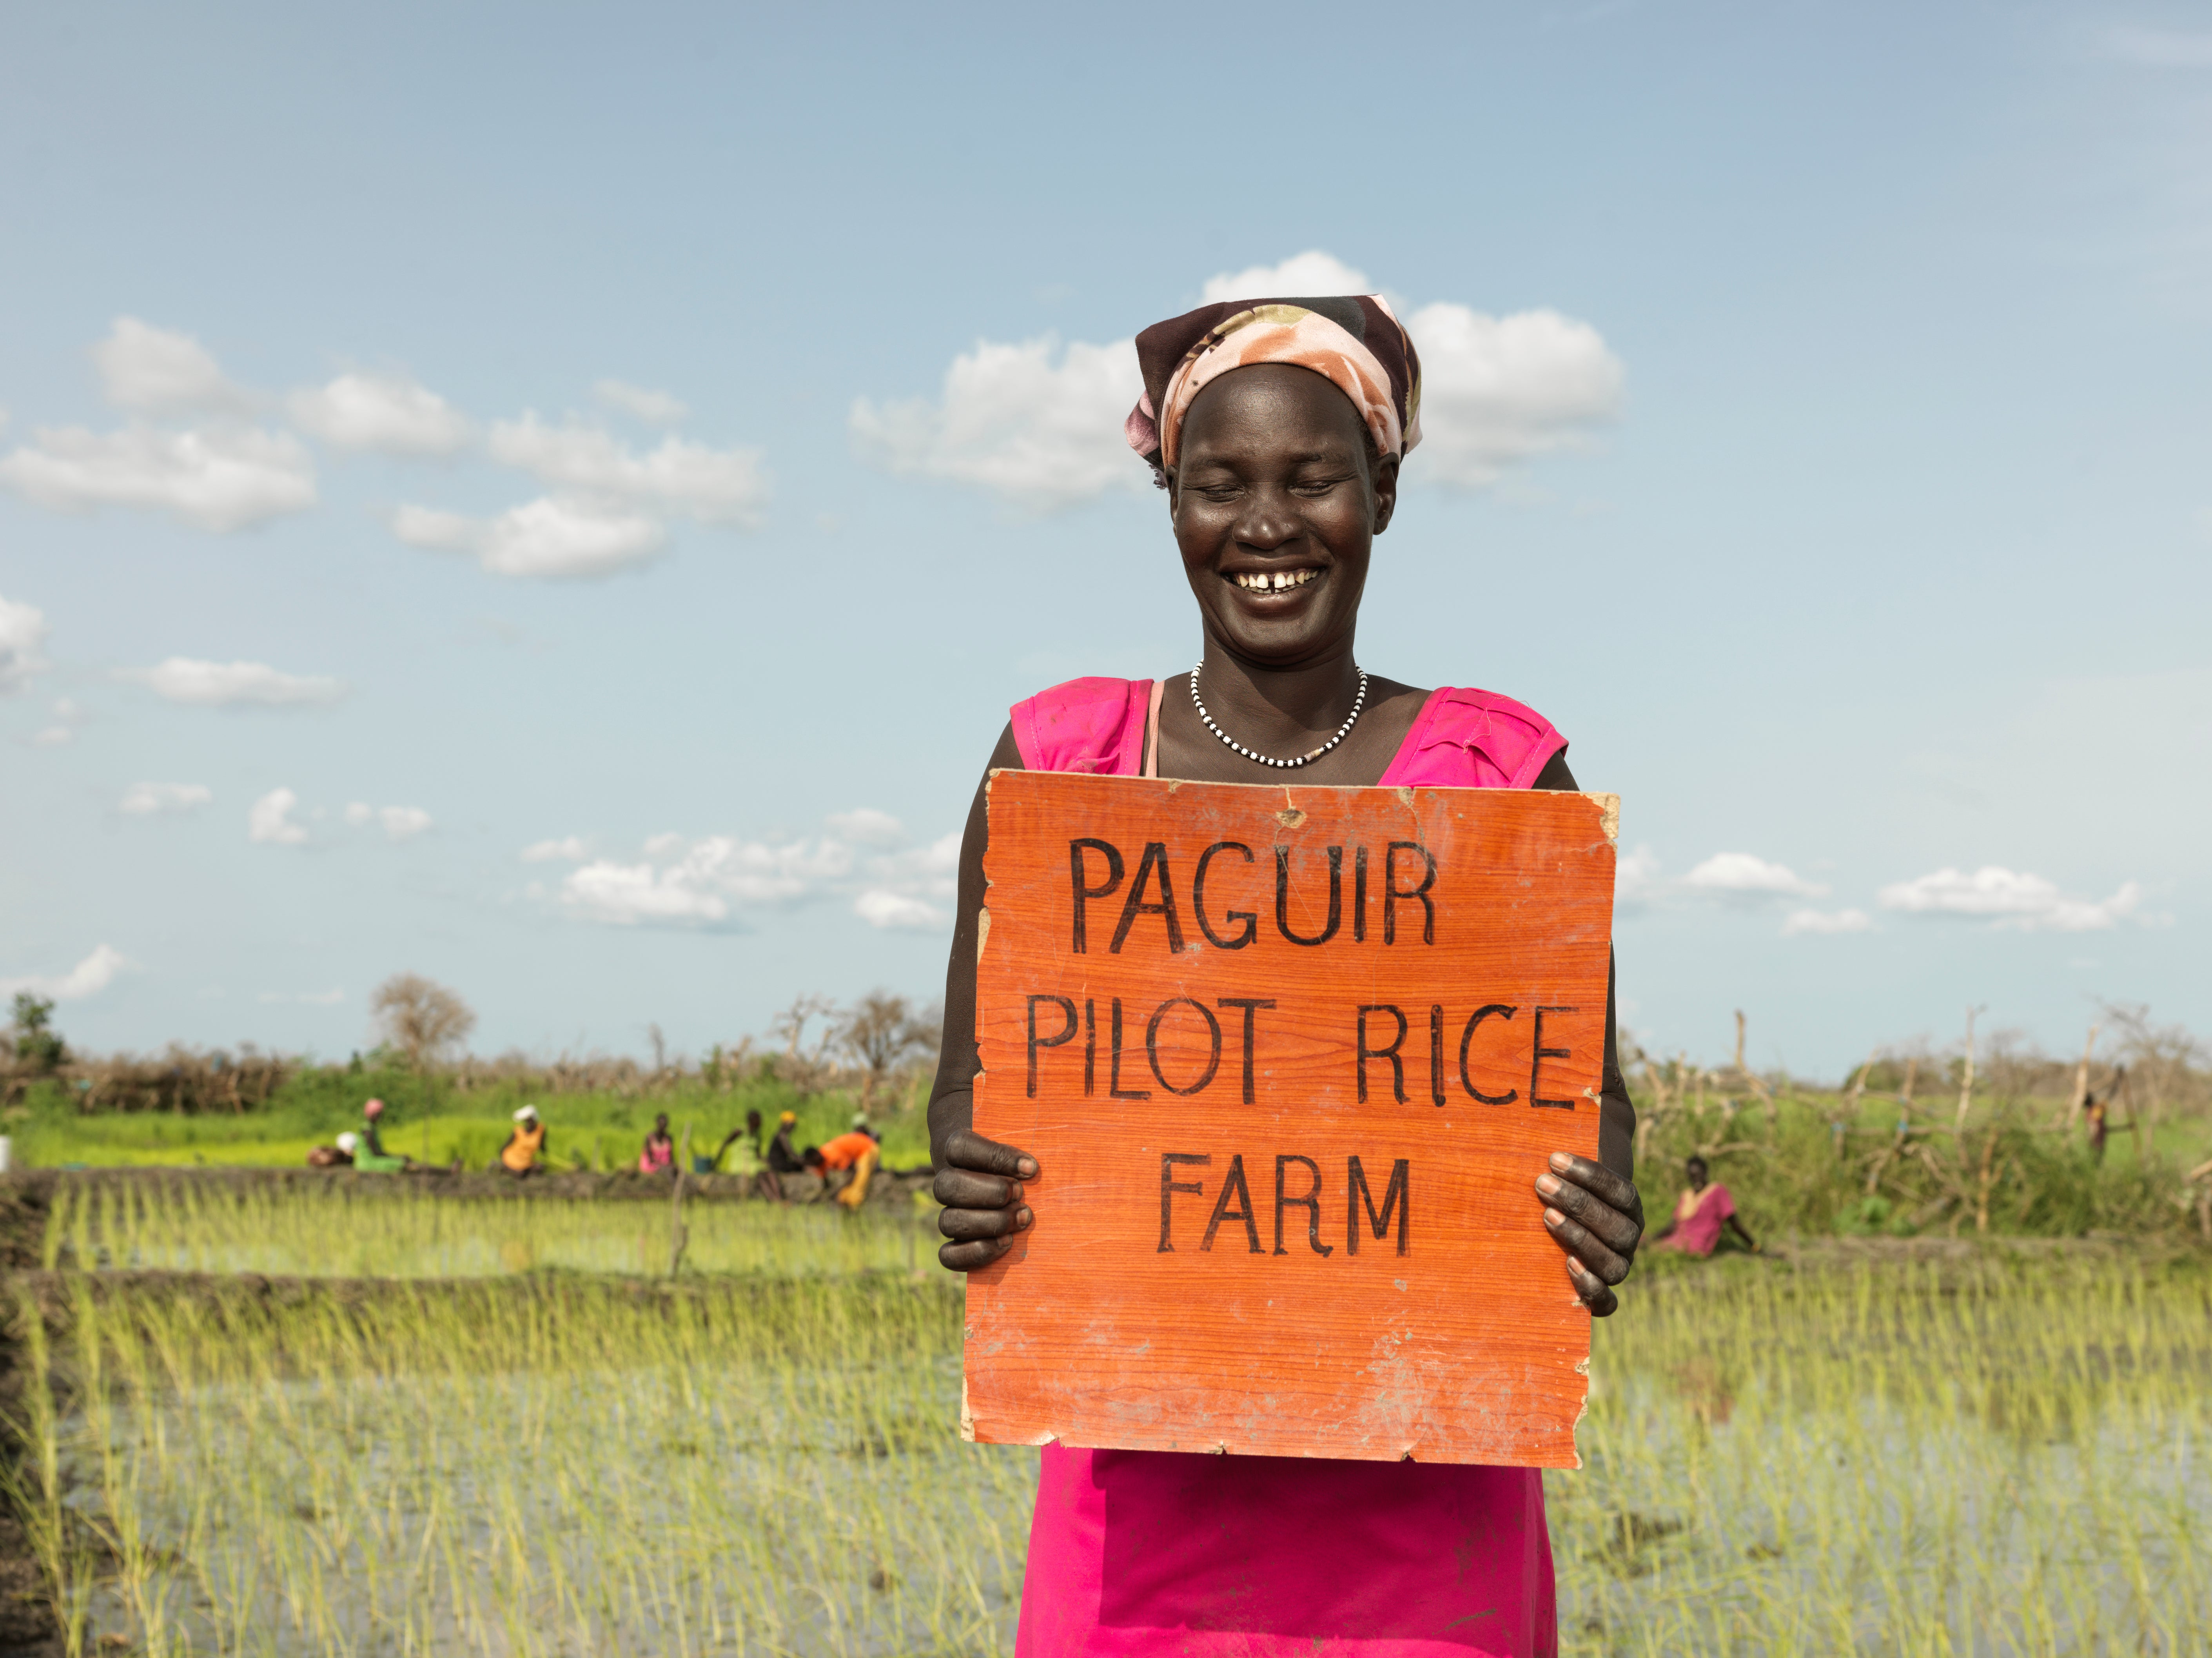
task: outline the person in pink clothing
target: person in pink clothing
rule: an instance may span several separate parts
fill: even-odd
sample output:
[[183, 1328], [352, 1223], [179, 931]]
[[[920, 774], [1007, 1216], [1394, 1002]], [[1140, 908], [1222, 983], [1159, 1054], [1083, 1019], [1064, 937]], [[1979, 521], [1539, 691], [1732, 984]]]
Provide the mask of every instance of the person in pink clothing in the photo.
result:
[[[1051, 688], [1016, 707], [988, 766], [1218, 781], [1574, 789], [1563, 737], [1534, 710], [1488, 690], [1419, 688], [1364, 671], [1354, 654], [1356, 624], [1375, 538], [1392, 521], [1401, 459], [1419, 441], [1419, 362], [1410, 340], [1379, 297], [1222, 302], [1153, 326], [1137, 340], [1146, 393], [1124, 430], [1161, 485], [1204, 639], [1199, 666], [1171, 681], [1088, 678]], [[1540, 1658], [1558, 1647], [1541, 1473], [1534, 1469], [1084, 1449], [1053, 1444], [1043, 1449], [1016, 1649], [1026, 1658], [1097, 1654], [1188, 1658]], [[1642, 1236], [1643, 1210], [1631, 1175], [1633, 1115], [1615, 1058], [1609, 997], [1598, 1160], [1555, 1153], [1531, 1193], [1576, 1292], [1595, 1316], [1610, 1315]], [[995, 1262], [1033, 1220], [1025, 1184], [1041, 1174], [1035, 1157], [972, 1131], [975, 1042], [947, 1040], [929, 1108], [945, 1266], [963, 1272]], [[947, 1032], [972, 1031], [987, 819], [980, 786], [963, 838], [945, 1001]], [[1455, 595], [1479, 650], [1480, 600]]]
[[1680, 1195], [1670, 1220], [1650, 1237], [1650, 1247], [1680, 1251], [1701, 1258], [1711, 1256], [1726, 1225], [1747, 1248], [1755, 1252], [1759, 1246], [1743, 1225], [1727, 1187], [1709, 1181], [1707, 1165], [1703, 1158], [1692, 1157], [1686, 1163], [1686, 1187]]

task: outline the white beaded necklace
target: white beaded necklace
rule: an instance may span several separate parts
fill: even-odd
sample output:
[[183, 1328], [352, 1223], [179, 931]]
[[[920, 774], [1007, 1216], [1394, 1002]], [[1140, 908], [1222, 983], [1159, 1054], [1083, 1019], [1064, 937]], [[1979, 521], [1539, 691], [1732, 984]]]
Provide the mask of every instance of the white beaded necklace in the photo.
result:
[[1300, 768], [1317, 759], [1338, 745], [1360, 716], [1369, 685], [1366, 671], [1354, 665], [1358, 678], [1358, 688], [1353, 708], [1345, 721], [1325, 744], [1302, 756], [1289, 759], [1278, 759], [1258, 753], [1233, 740], [1214, 722], [1200, 698], [1198, 685], [1199, 666], [1194, 666], [1190, 674], [1190, 687], [1194, 705], [1203, 723], [1224, 744], [1255, 763], [1280, 768]]

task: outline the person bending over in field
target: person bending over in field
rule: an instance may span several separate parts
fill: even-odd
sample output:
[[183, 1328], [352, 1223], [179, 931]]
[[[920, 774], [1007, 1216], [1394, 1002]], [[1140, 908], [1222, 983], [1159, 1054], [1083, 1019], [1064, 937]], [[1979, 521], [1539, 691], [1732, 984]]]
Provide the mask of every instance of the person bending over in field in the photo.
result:
[[531, 1104], [526, 1104], [514, 1113], [514, 1125], [493, 1167], [495, 1171], [503, 1171], [517, 1178], [525, 1178], [539, 1170], [542, 1158], [549, 1154], [549, 1133]]
[[831, 1175], [849, 1170], [849, 1177], [834, 1188], [835, 1199], [843, 1206], [856, 1210], [864, 1200], [879, 1157], [879, 1143], [873, 1131], [862, 1121], [852, 1130], [817, 1148], [809, 1148], [804, 1156], [807, 1165], [823, 1174], [826, 1185]]
[[1705, 1159], [1692, 1156], [1686, 1163], [1686, 1188], [1681, 1193], [1671, 1219], [1652, 1236], [1650, 1248], [1680, 1251], [1700, 1258], [1711, 1256], [1726, 1225], [1748, 1250], [1758, 1251], [1759, 1246], [1742, 1224], [1727, 1187], [1710, 1181]]
[[[1419, 438], [1420, 365], [1412, 342], [1382, 298], [1350, 296], [1217, 302], [1145, 330], [1135, 343], [1146, 392], [1124, 431], [1161, 486], [1203, 640], [1199, 666], [1169, 681], [1084, 678], [1017, 704], [988, 767], [1258, 784], [1376, 785], [1575, 790], [1563, 737], [1540, 714], [1489, 690], [1416, 688], [1363, 670], [1353, 641], [1375, 542], [1395, 512], [1401, 462]], [[1188, 1658], [1324, 1651], [1333, 1658], [1401, 1658], [1461, 1650], [1532, 1658], [1557, 1649], [1553, 1568], [1539, 1469], [1074, 1448], [1054, 1442], [1042, 1449], [1016, 1651], [1032, 1655], [1173, 1651]], [[986, 797], [978, 787], [960, 850], [957, 926], [947, 971], [945, 1042], [929, 1110], [945, 1266], [965, 1272], [999, 1262], [1033, 1219], [1026, 1183], [1041, 1174], [1036, 1158], [971, 1128], [978, 914], [985, 902]], [[1611, 1314], [1642, 1234], [1642, 1206], [1632, 1181], [1633, 1110], [1618, 1069], [1608, 991], [1597, 1161], [1555, 1152], [1532, 1193], [1574, 1294], [1598, 1317]], [[1419, 602], [1449, 610], [1471, 660], [1553, 625], [1486, 604], [1480, 571], [1469, 568]]]
[[668, 1116], [663, 1113], [656, 1115], [653, 1128], [645, 1139], [637, 1165], [639, 1173], [648, 1175], [665, 1174], [673, 1175], [675, 1147], [668, 1129]]

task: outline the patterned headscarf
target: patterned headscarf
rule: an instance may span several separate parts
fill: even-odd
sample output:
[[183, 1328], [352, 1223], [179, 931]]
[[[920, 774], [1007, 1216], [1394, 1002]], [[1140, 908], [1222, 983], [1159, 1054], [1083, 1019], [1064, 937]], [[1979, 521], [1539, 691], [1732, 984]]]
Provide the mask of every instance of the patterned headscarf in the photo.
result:
[[1384, 299], [1368, 296], [1235, 301], [1208, 305], [1146, 328], [1136, 339], [1145, 393], [1125, 422], [1125, 436], [1132, 449], [1158, 470], [1175, 465], [1187, 412], [1200, 391], [1224, 373], [1261, 362], [1285, 362], [1320, 373], [1344, 392], [1360, 413], [1382, 455], [1401, 457], [1419, 442], [1420, 367], [1413, 343]]

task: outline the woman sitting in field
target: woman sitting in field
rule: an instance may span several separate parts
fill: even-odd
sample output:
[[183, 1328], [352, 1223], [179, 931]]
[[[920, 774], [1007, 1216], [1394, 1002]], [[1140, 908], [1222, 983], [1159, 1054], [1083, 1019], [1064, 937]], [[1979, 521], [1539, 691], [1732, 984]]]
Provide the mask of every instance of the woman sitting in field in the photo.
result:
[[1755, 1252], [1759, 1247], [1741, 1223], [1728, 1187], [1717, 1182], [1708, 1184], [1708, 1169], [1704, 1158], [1692, 1157], [1686, 1163], [1686, 1187], [1680, 1195], [1670, 1220], [1652, 1238], [1650, 1247], [1680, 1251], [1701, 1258], [1711, 1256], [1718, 1244], [1724, 1224], [1747, 1248]]
[[[1381, 299], [1350, 297], [1218, 303], [1152, 327], [1137, 340], [1146, 393], [1125, 428], [1132, 446], [1157, 470], [1204, 640], [1199, 667], [1170, 681], [1083, 678], [1018, 704], [988, 766], [1242, 783], [1282, 782], [1287, 768], [1313, 784], [1575, 789], [1562, 736], [1540, 715], [1499, 694], [1460, 688], [1422, 690], [1359, 668], [1353, 640], [1374, 539], [1392, 520], [1401, 459], [1419, 439], [1419, 365], [1411, 342]], [[1023, 1654], [1332, 1655], [1549, 1654], [1557, 1648], [1552, 1570], [1540, 1472], [1522, 1468], [1079, 1449], [1044, 1447], [1017, 1646]], [[1615, 1060], [1609, 995], [1598, 1162], [1557, 1152], [1533, 1193], [1577, 1297], [1599, 1317], [1612, 1313], [1641, 1234], [1642, 1209], [1630, 1175], [1633, 1114]], [[948, 1040], [929, 1109], [945, 1266], [968, 1272], [996, 1261], [1032, 1220], [1022, 1183], [1040, 1173], [1034, 1157], [971, 1131], [975, 1044]], [[972, 1032], [987, 817], [980, 788], [965, 830], [945, 1004], [948, 1032]], [[1480, 598], [1449, 595], [1480, 650]]]
[[668, 1129], [668, 1116], [663, 1113], [656, 1115], [653, 1126], [644, 1141], [638, 1163], [638, 1172], [647, 1175], [662, 1174], [673, 1175], [675, 1147]]

